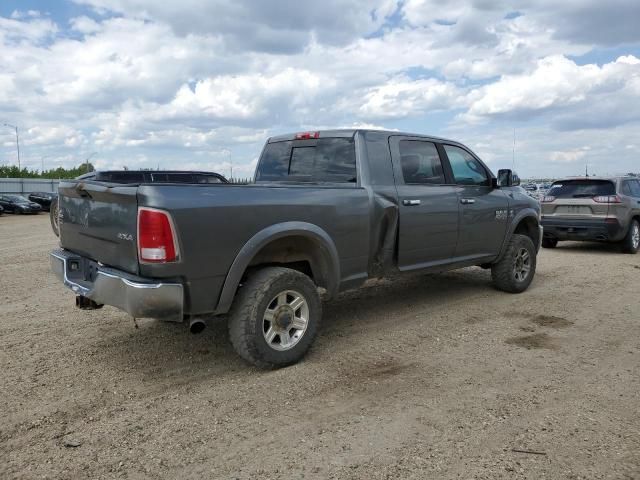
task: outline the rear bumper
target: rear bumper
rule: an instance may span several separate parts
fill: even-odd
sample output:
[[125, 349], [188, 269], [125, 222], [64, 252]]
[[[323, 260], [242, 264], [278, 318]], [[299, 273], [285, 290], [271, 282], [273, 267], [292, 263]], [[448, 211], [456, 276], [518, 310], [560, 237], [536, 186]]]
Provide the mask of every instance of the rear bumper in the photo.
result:
[[587, 240], [610, 241], [616, 241], [624, 237], [624, 230], [622, 226], [616, 218], [599, 219], [595, 220], [571, 219], [569, 218], [563, 219], [543, 217], [541, 223], [543, 227], [545, 237], [561, 240]]
[[61, 281], [76, 294], [86, 297], [99, 304], [111, 305], [128, 313], [135, 318], [155, 318], [167, 321], [181, 322], [183, 320], [184, 302], [183, 284], [178, 283], [167, 283], [135, 276], [122, 271], [103, 266], [81, 256], [65, 250], [60, 249], [50, 252], [51, 269]]

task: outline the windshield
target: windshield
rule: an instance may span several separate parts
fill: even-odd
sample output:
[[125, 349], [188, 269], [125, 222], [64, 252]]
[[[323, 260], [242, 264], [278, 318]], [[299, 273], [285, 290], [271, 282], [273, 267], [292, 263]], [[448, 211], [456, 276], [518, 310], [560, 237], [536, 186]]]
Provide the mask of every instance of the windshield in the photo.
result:
[[570, 180], [553, 183], [547, 195], [559, 198], [589, 198], [597, 196], [604, 196], [615, 195], [615, 186], [613, 182], [605, 180]]
[[5, 195], [4, 198], [14, 202], [25, 202], [29, 203], [30, 201], [24, 197], [17, 195]]
[[321, 182], [342, 183], [356, 182], [356, 172], [355, 149], [353, 138], [321, 138], [319, 139], [286, 141], [270, 143], [266, 145], [260, 160], [256, 175], [256, 181], [284, 181], [317, 183]]

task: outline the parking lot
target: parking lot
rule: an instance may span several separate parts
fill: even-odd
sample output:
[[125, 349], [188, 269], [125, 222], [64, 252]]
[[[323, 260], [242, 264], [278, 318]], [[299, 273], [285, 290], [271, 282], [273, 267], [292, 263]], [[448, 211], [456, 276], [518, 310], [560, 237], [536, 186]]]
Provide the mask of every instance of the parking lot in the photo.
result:
[[537, 275], [530, 290], [518, 296], [493, 290], [489, 272], [475, 268], [439, 275], [419, 275], [375, 282], [325, 305], [324, 324], [310, 355], [301, 363], [279, 371], [261, 372], [243, 363], [229, 345], [223, 320], [194, 337], [185, 326], [141, 319], [137, 330], [129, 317], [111, 307], [85, 312], [74, 308], [74, 296], [49, 273], [48, 252], [57, 244], [46, 216], [0, 216], [0, 370], [3, 376], [0, 391], [0, 478], [334, 478], [338, 479], [510, 478], [637, 478], [640, 474], [640, 255], [623, 255], [612, 245], [568, 243], [540, 253]]

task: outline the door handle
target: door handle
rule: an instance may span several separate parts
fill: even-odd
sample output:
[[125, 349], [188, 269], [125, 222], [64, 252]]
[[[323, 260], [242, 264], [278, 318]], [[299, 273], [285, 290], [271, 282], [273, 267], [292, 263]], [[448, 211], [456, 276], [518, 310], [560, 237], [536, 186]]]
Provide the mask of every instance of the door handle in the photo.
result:
[[421, 201], [416, 199], [407, 199], [403, 200], [403, 205], [408, 206], [417, 206], [421, 204]]
[[469, 198], [461, 198], [460, 201], [460, 203], [465, 204], [473, 204], [475, 203], [475, 199]]

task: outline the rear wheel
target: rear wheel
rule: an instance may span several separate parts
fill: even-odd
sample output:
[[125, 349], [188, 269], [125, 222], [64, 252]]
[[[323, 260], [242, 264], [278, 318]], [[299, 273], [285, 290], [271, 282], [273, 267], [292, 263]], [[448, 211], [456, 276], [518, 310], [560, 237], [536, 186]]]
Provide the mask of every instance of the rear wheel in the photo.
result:
[[53, 231], [56, 236], [59, 236], [59, 228], [58, 199], [54, 198], [51, 203], [49, 212], [51, 225]]
[[510, 240], [505, 253], [501, 260], [492, 265], [492, 278], [496, 287], [500, 290], [512, 293], [520, 293], [527, 289], [532, 281], [535, 274], [536, 264], [536, 249], [531, 239], [525, 235], [513, 234]]
[[629, 253], [633, 254], [637, 253], [640, 248], [640, 224], [637, 219], [633, 219], [630, 225], [629, 230], [625, 238], [622, 242], [622, 249], [624, 253]]
[[547, 248], [554, 248], [558, 245], [558, 240], [554, 238], [543, 238], [542, 243], [542, 247]]
[[230, 339], [237, 353], [244, 359], [258, 367], [268, 369], [283, 367], [297, 362], [305, 355], [315, 337], [321, 316], [321, 301], [315, 285], [309, 277], [292, 269], [277, 267], [270, 267], [261, 270], [250, 276], [246, 283], [239, 289], [230, 313], [228, 326]]

